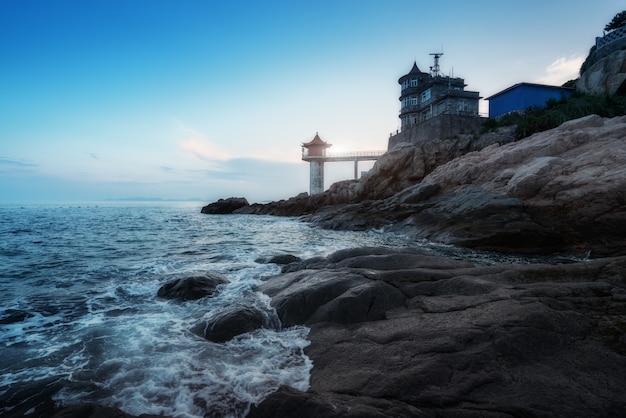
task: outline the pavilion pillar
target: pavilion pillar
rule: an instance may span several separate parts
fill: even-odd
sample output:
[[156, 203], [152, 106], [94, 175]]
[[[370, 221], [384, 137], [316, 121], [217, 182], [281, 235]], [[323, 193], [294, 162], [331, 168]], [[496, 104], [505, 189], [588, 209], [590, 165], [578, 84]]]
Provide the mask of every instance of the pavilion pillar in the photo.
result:
[[324, 190], [324, 160], [315, 160], [310, 162], [310, 195], [321, 194]]

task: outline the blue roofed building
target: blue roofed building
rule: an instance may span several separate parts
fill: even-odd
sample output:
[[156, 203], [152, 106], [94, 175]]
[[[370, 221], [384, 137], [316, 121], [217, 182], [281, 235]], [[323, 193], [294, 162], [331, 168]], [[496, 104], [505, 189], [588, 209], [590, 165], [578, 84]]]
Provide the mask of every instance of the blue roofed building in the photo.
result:
[[492, 118], [501, 116], [506, 114], [531, 108], [544, 108], [550, 99], [558, 100], [571, 97], [574, 91], [574, 88], [528, 83], [523, 82], [514, 85], [491, 96], [485, 99], [489, 101], [489, 117]]

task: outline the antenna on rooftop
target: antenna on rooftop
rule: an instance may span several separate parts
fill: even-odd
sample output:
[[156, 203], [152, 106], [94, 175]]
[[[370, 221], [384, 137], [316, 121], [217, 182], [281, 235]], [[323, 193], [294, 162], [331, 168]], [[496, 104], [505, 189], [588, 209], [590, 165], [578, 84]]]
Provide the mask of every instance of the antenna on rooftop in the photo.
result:
[[430, 67], [432, 77], [441, 76], [440, 68], [439, 63], [439, 58], [444, 55], [442, 51], [438, 53], [431, 53], [430, 55], [434, 56], [434, 65]]
[[440, 70], [439, 67], [439, 59], [443, 54], [443, 52], [433, 52], [431, 55], [436, 58], [435, 59], [435, 64], [431, 67], [430, 68], [430, 73], [433, 77], [437, 77], [442, 75]]

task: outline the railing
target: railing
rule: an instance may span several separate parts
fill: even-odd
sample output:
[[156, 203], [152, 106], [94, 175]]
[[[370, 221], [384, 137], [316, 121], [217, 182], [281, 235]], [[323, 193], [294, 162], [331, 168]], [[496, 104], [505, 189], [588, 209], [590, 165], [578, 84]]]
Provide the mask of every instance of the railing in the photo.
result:
[[320, 156], [318, 155], [309, 155], [308, 149], [304, 149], [302, 153], [302, 158], [343, 158], [347, 159], [370, 158], [377, 158], [383, 155], [387, 150], [362, 151], [352, 152], [330, 153], [326, 153]]
[[612, 31], [602, 37], [596, 37], [596, 49], [598, 50], [607, 46], [614, 42], [621, 40], [626, 37], [626, 26], [619, 28]]

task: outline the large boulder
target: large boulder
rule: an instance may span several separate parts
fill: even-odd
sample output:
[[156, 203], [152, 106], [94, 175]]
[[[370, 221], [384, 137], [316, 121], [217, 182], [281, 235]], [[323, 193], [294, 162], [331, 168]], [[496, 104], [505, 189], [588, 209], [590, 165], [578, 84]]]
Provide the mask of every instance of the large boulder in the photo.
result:
[[[562, 250], [574, 251], [582, 255], [590, 251], [596, 256], [617, 255], [626, 253], [626, 134], [626, 116], [609, 119], [591, 115], [580, 119], [567, 122], [555, 129], [534, 135], [521, 141], [497, 147], [490, 147], [464, 156], [439, 167], [426, 177], [425, 181], [440, 184], [440, 192], [454, 195], [471, 188], [480, 187], [491, 193], [501, 194], [520, 201], [522, 210], [532, 222], [523, 224], [513, 223], [510, 228], [503, 228], [503, 237], [510, 236], [509, 242], [516, 247], [515, 236], [509, 233], [521, 227], [520, 233], [528, 230], [524, 226], [535, 224], [542, 227], [546, 244], [557, 243]], [[476, 216], [468, 216], [466, 224], [474, 222]], [[499, 216], [508, 216], [508, 212], [502, 211]], [[459, 228], [458, 223], [449, 229]]]
[[[304, 350], [314, 364], [308, 393], [283, 388], [251, 410], [249, 417], [277, 416], [292, 417], [327, 416], [405, 417], [622, 416], [626, 413], [626, 399], [622, 396], [626, 381], [626, 257], [556, 265], [512, 265], [476, 266], [419, 252], [364, 249], [337, 253], [323, 259], [300, 263], [302, 268], [269, 279], [260, 287], [269, 294], [279, 314], [310, 326], [311, 345]], [[362, 314], [356, 320], [340, 301], [351, 287], [367, 287], [368, 283], [383, 283], [396, 291], [388, 304], [379, 304], [379, 314], [369, 318]]]
[[212, 272], [208, 272], [202, 275], [174, 279], [169, 281], [158, 289], [157, 296], [163, 298], [181, 300], [196, 300], [205, 297], [213, 297], [218, 291], [218, 286], [226, 284], [229, 282], [227, 278], [218, 273]]
[[208, 214], [230, 214], [239, 209], [249, 206], [247, 199], [241, 198], [232, 197], [227, 199], [220, 199], [217, 201], [209, 204], [205, 206], [201, 209], [201, 213]]
[[411, 266], [422, 266], [442, 269], [468, 267], [469, 263], [430, 256], [419, 250], [408, 249], [391, 251], [385, 248], [366, 248], [359, 249], [339, 251], [324, 259], [317, 258], [290, 265], [287, 272], [260, 285], [259, 290], [270, 296], [283, 326], [290, 326], [298, 324], [311, 324], [329, 321], [341, 323], [354, 323], [384, 319], [388, 311], [404, 306], [406, 296], [403, 291], [383, 280], [372, 280], [374, 270], [382, 271], [394, 270], [397, 265]]
[[597, 95], [626, 95], [626, 50], [622, 49], [611, 54], [595, 62], [590, 68], [586, 69], [577, 82], [576, 89], [581, 92]]
[[255, 260], [255, 262], [263, 264], [272, 264], [285, 265], [296, 262], [303, 261], [300, 257], [290, 254], [281, 254], [267, 257], [260, 257]]

